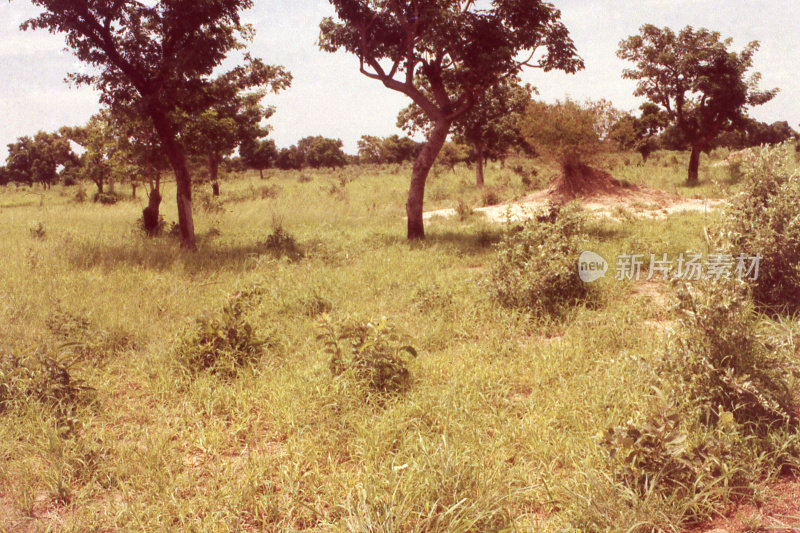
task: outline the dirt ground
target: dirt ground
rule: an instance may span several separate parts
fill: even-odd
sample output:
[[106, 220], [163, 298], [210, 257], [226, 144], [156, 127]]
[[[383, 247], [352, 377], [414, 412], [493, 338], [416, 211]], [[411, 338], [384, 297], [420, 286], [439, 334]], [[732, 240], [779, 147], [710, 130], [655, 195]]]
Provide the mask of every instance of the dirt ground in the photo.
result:
[[[693, 199], [676, 196], [660, 190], [634, 186], [622, 187], [611, 190], [603, 190], [587, 195], [581, 195], [580, 200], [585, 209], [599, 216], [618, 221], [622, 221], [632, 216], [640, 218], [661, 219], [683, 212], [707, 212], [722, 208], [725, 204], [725, 200], [713, 199]], [[533, 217], [534, 212], [552, 203], [560, 203], [566, 200], [551, 188], [534, 193], [516, 201], [473, 209], [474, 213], [484, 215], [489, 221], [501, 223], [508, 221], [514, 222]], [[437, 217], [448, 217], [456, 215], [456, 209], [441, 209], [424, 213], [425, 220]]]
[[779, 480], [770, 487], [769, 492], [763, 503], [750, 503], [734, 506], [709, 523], [700, 525], [688, 530], [684, 533], [738, 533], [761, 532], [800, 532], [800, 480], [796, 477], [786, 477]]

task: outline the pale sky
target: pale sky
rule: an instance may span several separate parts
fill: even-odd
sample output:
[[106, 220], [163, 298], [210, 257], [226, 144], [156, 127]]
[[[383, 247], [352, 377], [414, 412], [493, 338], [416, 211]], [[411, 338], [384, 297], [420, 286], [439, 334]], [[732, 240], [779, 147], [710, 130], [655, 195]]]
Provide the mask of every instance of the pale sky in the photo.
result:
[[[712, 29], [733, 40], [733, 48], [739, 50], [752, 40], [759, 40], [762, 48], [755, 54], [755, 69], [763, 74], [762, 88], [780, 87], [781, 93], [771, 102], [752, 111], [752, 116], [763, 121], [787, 120], [796, 130], [800, 121], [800, 2], [794, 0], [657, 0], [551, 0], [562, 12], [562, 17], [587, 65], [585, 70], [575, 75], [527, 70], [522, 78], [539, 89], [541, 99], [551, 101], [569, 96], [577, 100], [606, 98], [622, 109], [636, 109], [641, 102], [631, 96], [636, 84], [620, 77], [627, 64], [615, 57], [619, 42], [648, 23], [679, 30], [688, 25]], [[321, 135], [343, 139], [346, 151], [354, 153], [359, 136], [400, 133], [395, 124], [398, 111], [408, 103], [407, 98], [360, 74], [355, 56], [323, 53], [316, 45], [319, 21], [333, 11], [326, 0], [255, 0], [255, 7], [244, 15], [257, 31], [250, 51], [268, 63], [285, 65], [294, 75], [293, 87], [281, 95], [268, 97], [265, 101], [278, 107], [270, 122], [274, 129], [271, 135], [279, 146], [287, 146], [308, 135]], [[54, 131], [63, 125], [83, 125], [99, 108], [97, 95], [89, 88], [74, 89], [63, 82], [66, 75], [81, 66], [65, 48], [63, 38], [42, 31], [20, 32], [19, 23], [37, 13], [34, 7], [24, 0], [0, 3], [0, 157], [5, 158], [7, 144], [24, 135], [34, 135], [38, 130]]]

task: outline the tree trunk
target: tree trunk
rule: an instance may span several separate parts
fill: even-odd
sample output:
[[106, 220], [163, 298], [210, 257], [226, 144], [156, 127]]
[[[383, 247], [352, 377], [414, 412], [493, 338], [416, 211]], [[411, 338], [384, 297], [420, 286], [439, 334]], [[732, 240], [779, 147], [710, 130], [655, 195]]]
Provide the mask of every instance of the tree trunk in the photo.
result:
[[212, 183], [212, 190], [213, 196], [219, 196], [218, 170], [219, 168], [219, 159], [213, 154], [208, 156], [208, 167], [210, 179]]
[[262, 180], [264, 180], [263, 168], [259, 168], [260, 178]]
[[98, 188], [98, 192], [99, 194], [103, 194], [104, 190], [104, 184], [102, 179], [95, 179], [94, 182]]
[[484, 158], [483, 145], [479, 144], [475, 146], [476, 168], [476, 184], [478, 188], [482, 188], [484, 185]]
[[151, 190], [149, 197], [148, 206], [143, 211], [143, 222], [144, 228], [148, 236], [156, 236], [160, 230], [160, 218], [159, 214], [160, 204], [162, 200], [160, 192], [157, 188]]
[[450, 128], [450, 122], [443, 121], [435, 124], [430, 136], [416, 158], [413, 166], [412, 175], [406, 209], [408, 220], [408, 231], [407, 236], [409, 240], [420, 240], [425, 238], [423, 218], [423, 207], [425, 187], [428, 174], [445, 142]]
[[174, 131], [166, 115], [157, 110], [151, 110], [150, 114], [163, 149], [175, 173], [177, 188], [177, 205], [181, 244], [181, 249], [196, 250], [196, 243], [192, 212], [192, 184], [186, 161], [185, 153], [177, 141]]
[[132, 190], [132, 199], [136, 199], [137, 186], [136, 183], [132, 182], [131, 184]]
[[695, 186], [699, 184], [698, 174], [700, 157], [702, 152], [702, 146], [698, 144], [694, 144], [692, 147], [689, 165], [688, 174], [686, 185], [691, 186]]

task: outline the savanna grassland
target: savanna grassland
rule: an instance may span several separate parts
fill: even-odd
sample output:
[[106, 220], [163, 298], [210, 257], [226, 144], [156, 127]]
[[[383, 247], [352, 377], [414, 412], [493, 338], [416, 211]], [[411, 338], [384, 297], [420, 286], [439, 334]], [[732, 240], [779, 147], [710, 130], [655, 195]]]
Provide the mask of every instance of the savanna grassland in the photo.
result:
[[[195, 198], [198, 252], [183, 252], [169, 230], [174, 213], [174, 190], [165, 186], [165, 235], [148, 239], [136, 224], [146, 200], [125, 198], [114, 206], [75, 201], [76, 186], [47, 190], [8, 187], [0, 193], [0, 379], [0, 527], [8, 531], [572, 531], [675, 531], [708, 518], [738, 498], [760, 499], [769, 480], [779, 473], [773, 452], [743, 454], [707, 475], [713, 482], [679, 490], [659, 491], [657, 480], [631, 486], [616, 472], [603, 431], [642, 420], [661, 393], [654, 388], [672, 331], [679, 331], [671, 289], [666, 283], [601, 280], [589, 300], [555, 316], [534, 315], [496, 303], [487, 280], [507, 227], [491, 224], [462, 208], [462, 216], [429, 221], [425, 242], [409, 244], [404, 237], [404, 205], [409, 168], [365, 166], [332, 171], [270, 171], [262, 182], [256, 173], [226, 176], [218, 201], [198, 184]], [[656, 220], [623, 217], [623, 221], [589, 219], [581, 245], [610, 259], [624, 252], [667, 254], [710, 250], [705, 230], [718, 222], [721, 214], [711, 210]], [[402, 360], [408, 377], [397, 390], [375, 391], [346, 373], [334, 376], [324, 322], [335, 335], [354, 323], [394, 332], [414, 351]], [[689, 196], [726, 197], [737, 189], [727, 170], [707, 167], [702, 187], [682, 188], [687, 154], [658, 152], [643, 166], [638, 155], [616, 156], [606, 163], [616, 178]], [[497, 201], [514, 200], [545, 184], [555, 171], [523, 160], [488, 169], [487, 188]], [[474, 189], [472, 172], [460, 166], [455, 173], [441, 170], [428, 181], [426, 209], [483, 205], [488, 194]], [[197, 366], [185, 352], [204, 326], [213, 338], [236, 335], [250, 355], [225, 370]], [[787, 318], [762, 320], [787, 347], [796, 323]], [[775, 446], [787, 457], [798, 439], [787, 433]]]

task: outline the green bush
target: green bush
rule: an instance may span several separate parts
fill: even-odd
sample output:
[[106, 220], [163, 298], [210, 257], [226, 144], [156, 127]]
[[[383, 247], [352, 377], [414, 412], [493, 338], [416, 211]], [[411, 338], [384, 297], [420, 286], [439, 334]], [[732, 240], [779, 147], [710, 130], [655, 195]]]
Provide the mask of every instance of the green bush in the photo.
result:
[[497, 256], [488, 279], [491, 292], [495, 299], [505, 306], [527, 309], [537, 314], [560, 314], [567, 308], [588, 297], [588, 288], [579, 277], [577, 269], [580, 242], [584, 234], [584, 216], [577, 207], [567, 206], [547, 213], [541, 212], [522, 223], [518, 230], [509, 232], [497, 246]]
[[267, 251], [277, 258], [286, 257], [292, 261], [297, 261], [305, 256], [304, 252], [293, 236], [286, 232], [279, 223], [267, 238], [262, 245]]
[[763, 147], [743, 164], [741, 184], [743, 191], [733, 198], [726, 212], [724, 226], [724, 235], [730, 243], [731, 253], [735, 255], [743, 254], [752, 257], [761, 254], [758, 279], [752, 282], [753, 296], [758, 303], [776, 310], [793, 312], [800, 309], [800, 217], [797, 210], [800, 203], [800, 183], [789, 144], [773, 147]]
[[689, 288], [685, 287], [678, 292], [681, 314], [680, 325], [671, 336], [662, 374], [668, 376], [673, 385], [676, 398], [681, 398], [704, 425], [715, 427], [725, 412], [748, 434], [763, 436], [773, 429], [797, 425], [794, 389], [800, 370], [784, 353], [774, 349], [759, 331], [760, 323], [744, 283], [738, 280], [720, 280]]
[[417, 352], [395, 329], [385, 318], [379, 321], [363, 322], [346, 319], [338, 323], [332, 322], [329, 316], [325, 315], [320, 327], [321, 331], [319, 338], [323, 343], [325, 352], [329, 357], [329, 368], [334, 377], [349, 377], [370, 391], [381, 393], [394, 393], [406, 390], [410, 383], [409, 358], [417, 356]]
[[644, 413], [634, 413], [626, 425], [606, 430], [601, 442], [608, 452], [614, 481], [630, 489], [638, 500], [677, 498], [686, 506], [682, 511], [685, 519], [706, 518], [724, 500], [788, 466], [797, 466], [796, 454], [799, 438], [794, 392], [800, 373], [786, 351], [796, 352], [792, 342], [787, 345], [777, 336], [766, 335], [743, 281], [723, 280], [679, 288], [678, 292], [680, 323], [670, 335], [665, 356], [655, 367], [656, 383], [652, 400]]
[[254, 290], [248, 292], [232, 294], [218, 315], [198, 319], [194, 327], [183, 333], [178, 342], [175, 352], [176, 360], [183, 370], [192, 376], [204, 371], [233, 378], [241, 369], [259, 361], [265, 350], [270, 344], [268, 339], [260, 338], [253, 327], [247, 320], [245, 314], [252, 302], [259, 292]]
[[119, 199], [116, 194], [112, 192], [108, 192], [100, 193], [99, 192], [94, 195], [93, 200], [94, 202], [103, 204], [104, 205], [113, 205], [117, 203]]

